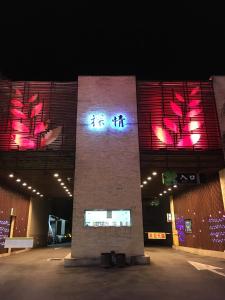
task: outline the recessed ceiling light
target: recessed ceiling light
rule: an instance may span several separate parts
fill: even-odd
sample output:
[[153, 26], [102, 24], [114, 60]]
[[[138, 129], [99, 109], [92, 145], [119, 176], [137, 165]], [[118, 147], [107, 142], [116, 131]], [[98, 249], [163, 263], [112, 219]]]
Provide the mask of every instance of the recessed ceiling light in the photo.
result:
[[9, 174], [9, 177], [12, 178], [15, 176], [13, 174]]
[[157, 172], [153, 171], [155, 172], [152, 172], [152, 175], [155, 176], [157, 175]]
[[36, 192], [35, 188], [32, 192]]
[[159, 196], [163, 196], [162, 192], [161, 194], [160, 192]]
[[38, 195], [41, 193], [39, 192], [35, 193]]
[[72, 195], [69, 196], [72, 197]]
[[147, 180], [151, 180], [153, 178], [151, 177], [147, 177]]
[[70, 190], [67, 189], [64, 191], [68, 192]]
[[173, 185], [174, 188], [177, 188], [177, 185]]
[[62, 187], [65, 189], [67, 189], [67, 187], [65, 186]]
[[64, 183], [63, 182], [60, 183], [63, 187]]
[[168, 191], [171, 191], [171, 188], [168, 188]]
[[143, 188], [143, 185], [140, 185], [141, 188]]
[[59, 175], [60, 174], [56, 173], [55, 172], [54, 177], [58, 177]]
[[147, 181], [143, 181], [143, 184], [147, 184]]
[[164, 194], [168, 193], [166, 192], [168, 191], [163, 191]]
[[60, 182], [62, 179], [60, 178], [56, 179]]
[[21, 185], [26, 186], [27, 186], [27, 183], [25, 182]]
[[28, 186], [28, 189], [32, 189], [32, 187], [30, 186]]
[[22, 179], [18, 178], [17, 177], [16, 182], [21, 182], [21, 180]]
[[41, 193], [40, 197], [44, 197], [43, 196]]

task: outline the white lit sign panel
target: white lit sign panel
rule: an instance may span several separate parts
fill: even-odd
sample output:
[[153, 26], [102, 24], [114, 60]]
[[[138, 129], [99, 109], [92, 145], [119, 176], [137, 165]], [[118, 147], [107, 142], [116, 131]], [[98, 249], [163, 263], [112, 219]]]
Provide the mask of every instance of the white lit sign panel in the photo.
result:
[[92, 112], [88, 113], [87, 117], [87, 121], [89, 130], [94, 131], [106, 131], [107, 129], [111, 129], [117, 131], [125, 131], [127, 127], [128, 123], [127, 122], [127, 116], [125, 113], [117, 112], [119, 113], [109, 114], [102, 112], [96, 111], [98, 112]]
[[131, 215], [130, 210], [86, 210], [84, 214], [84, 224], [85, 226], [96, 227], [130, 227], [131, 225]]

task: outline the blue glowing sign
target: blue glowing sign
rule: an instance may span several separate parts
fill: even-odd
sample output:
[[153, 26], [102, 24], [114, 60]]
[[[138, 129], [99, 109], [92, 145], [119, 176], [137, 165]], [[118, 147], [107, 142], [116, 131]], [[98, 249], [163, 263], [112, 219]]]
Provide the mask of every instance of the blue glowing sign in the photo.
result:
[[123, 131], [126, 129], [127, 125], [127, 118], [125, 114], [123, 113], [116, 113], [110, 116], [107, 116], [105, 113], [101, 112], [95, 112], [88, 114], [87, 120], [89, 129], [95, 131], [103, 131], [110, 127], [111, 128], [119, 131]]

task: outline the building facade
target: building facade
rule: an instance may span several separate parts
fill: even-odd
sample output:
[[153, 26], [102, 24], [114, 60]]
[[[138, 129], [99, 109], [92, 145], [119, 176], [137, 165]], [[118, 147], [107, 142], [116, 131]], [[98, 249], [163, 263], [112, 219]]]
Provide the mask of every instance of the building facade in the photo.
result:
[[[223, 153], [225, 77], [215, 77], [209, 81], [161, 82], [137, 81], [134, 76], [79, 76], [77, 81], [67, 83], [47, 82], [17, 82], [1, 81], [0, 86], [1, 105], [0, 146], [1, 155], [0, 162], [2, 185], [8, 189], [14, 187], [6, 174], [12, 172], [16, 177], [21, 176], [40, 187], [40, 194], [33, 194], [16, 187], [15, 193], [19, 193], [27, 200], [35, 198], [45, 212], [49, 209], [48, 200], [73, 198], [73, 229], [71, 257], [67, 262], [75, 265], [93, 262], [103, 253], [113, 251], [133, 257], [141, 263], [147, 262], [144, 253], [144, 232], [161, 231], [166, 222], [166, 211], [162, 210], [157, 220], [153, 218], [158, 206], [168, 204], [173, 221], [166, 230], [167, 238], [171, 235], [174, 245], [190, 250], [197, 249], [221, 253], [225, 250], [224, 175], [224, 158]], [[40, 237], [45, 231], [45, 226], [40, 230], [40, 224], [45, 224], [45, 216], [38, 226], [33, 226], [35, 218], [28, 209], [24, 209], [24, 222], [18, 228], [29, 236]], [[2, 192], [0, 210], [4, 207], [4, 216], [1, 220], [7, 228], [10, 222], [10, 211], [15, 205], [8, 200], [8, 196]], [[197, 182], [180, 181], [174, 177], [175, 182], [168, 184], [161, 182], [162, 175], [169, 172], [181, 176], [196, 176]], [[50, 178], [50, 173], [64, 178], [61, 191], [55, 188], [58, 178]]]

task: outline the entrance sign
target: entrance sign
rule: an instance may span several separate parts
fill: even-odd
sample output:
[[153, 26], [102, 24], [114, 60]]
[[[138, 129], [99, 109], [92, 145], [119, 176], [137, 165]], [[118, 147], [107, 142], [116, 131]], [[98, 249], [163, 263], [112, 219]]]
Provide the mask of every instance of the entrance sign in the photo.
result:
[[148, 239], [166, 239], [166, 233], [164, 232], [148, 232]]
[[199, 175], [196, 173], [178, 173], [176, 179], [177, 183], [184, 184], [198, 184], [199, 182]]

